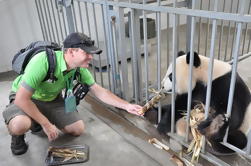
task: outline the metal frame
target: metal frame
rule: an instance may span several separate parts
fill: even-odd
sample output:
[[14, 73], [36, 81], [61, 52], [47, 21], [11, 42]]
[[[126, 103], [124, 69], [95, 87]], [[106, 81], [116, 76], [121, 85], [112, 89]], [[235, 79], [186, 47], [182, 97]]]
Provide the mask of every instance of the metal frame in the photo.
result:
[[[210, 102], [213, 61], [216, 53], [218, 58], [227, 61], [233, 65], [227, 113], [229, 117], [231, 111], [238, 60], [251, 56], [250, 48], [251, 34], [250, 30], [251, 16], [250, 11], [251, 7], [251, 3], [246, 0], [239, 1], [235, 12], [233, 9], [233, 0], [231, 2], [230, 12], [226, 13], [225, 8], [226, 0], [223, 0], [223, 8], [221, 12], [217, 5], [216, 0], [208, 0], [209, 4], [214, 3], [213, 11], [210, 11], [210, 4], [207, 9], [202, 9], [202, 0], [190, 0], [179, 2], [173, 1], [169, 3], [158, 0], [154, 3], [144, 0], [137, 2], [125, 2], [102, 0], [56, 0], [49, 5], [47, 0], [35, 0], [44, 40], [59, 42], [68, 34], [75, 31], [82, 31], [91, 37], [96, 40], [97, 46], [101, 46], [102, 41], [106, 56], [101, 55], [97, 57], [98, 65], [92, 62], [92, 72], [96, 81], [113, 92], [125, 99], [137, 103], [143, 103], [148, 101], [150, 97], [147, 89], [152, 86], [160, 89], [163, 62], [169, 64], [169, 58], [172, 58], [173, 70], [172, 80], [175, 80], [176, 65], [175, 61], [180, 43], [180, 16], [186, 16], [186, 50], [192, 52], [195, 50], [201, 53], [201, 43], [205, 44], [204, 54], [206, 57], [208, 50], [210, 59], [208, 77], [206, 105], [206, 118], [208, 114]], [[149, 30], [147, 24], [147, 19], [151, 14], [155, 14], [156, 30], [156, 64], [149, 63], [149, 59], [150, 51], [148, 47], [150, 41], [147, 36]], [[185, 140], [180, 140], [175, 133], [175, 122], [174, 118], [175, 110], [175, 81], [173, 81], [171, 100], [172, 106], [171, 131], [168, 135], [185, 146], [189, 145], [187, 132]], [[167, 27], [172, 24], [172, 47], [168, 45], [170, 36], [167, 32], [167, 53], [161, 52], [163, 36], [161, 31], [162, 23], [162, 15], [166, 15], [167, 19]], [[206, 152], [204, 147], [202, 157], [217, 165], [228, 165], [214, 156]], [[189, 71], [189, 87], [187, 112], [189, 113], [191, 108], [192, 74], [192, 64], [190, 64]], [[250, 151], [250, 147], [245, 151], [238, 149], [227, 143], [227, 133], [223, 144], [239, 153], [251, 158]], [[152, 84], [149, 76], [150, 70], [150, 66], [156, 65], [156, 75], [154, 83]], [[140, 33], [140, 21], [141, 16], [143, 19], [143, 39], [141, 42]], [[228, 22], [227, 29], [226, 45], [223, 46], [225, 22]], [[125, 35], [125, 23], [127, 19], [129, 26], [129, 40]], [[201, 35], [203, 20], [206, 20], [206, 35]], [[101, 23], [97, 21], [99, 17], [96, 7], [101, 7]], [[215, 48], [218, 32], [219, 30], [219, 41], [218, 54]], [[141, 60], [141, 48], [142, 44], [144, 55], [144, 69]], [[105, 56], [105, 64], [106, 70], [107, 71], [103, 72], [103, 64], [100, 63]], [[227, 56], [227, 47], [232, 47], [229, 59]], [[161, 104], [158, 105], [159, 111], [158, 118], [161, 119]], [[162, 62], [160, 59], [165, 55], [168, 61]], [[225, 46], [225, 54], [222, 58], [220, 55], [223, 50]], [[248, 145], [251, 145], [251, 134], [250, 132]], [[242, 42], [243, 45], [240, 56], [240, 44]], [[193, 62], [193, 53], [190, 57], [190, 62]], [[247, 13], [244, 13], [246, 5], [248, 6]], [[210, 51], [207, 47], [208, 42], [210, 42]], [[241, 42], [242, 33], [245, 38]], [[127, 74], [132, 69], [132, 75]], [[126, 62], [130, 58], [132, 63]], [[102, 34], [104, 40], [100, 41]], [[231, 23], [235, 24], [232, 28]], [[89, 27], [92, 24], [94, 28]], [[211, 39], [208, 37], [211, 33]], [[186, 5], [185, 9], [182, 5]], [[234, 33], [230, 32], [234, 29]]]

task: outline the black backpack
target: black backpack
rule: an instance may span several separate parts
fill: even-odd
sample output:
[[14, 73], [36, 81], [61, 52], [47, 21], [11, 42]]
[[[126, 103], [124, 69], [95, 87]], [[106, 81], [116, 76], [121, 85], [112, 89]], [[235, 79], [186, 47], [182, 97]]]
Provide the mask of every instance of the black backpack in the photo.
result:
[[17, 53], [15, 55], [12, 61], [12, 68], [15, 72], [19, 74], [23, 74], [26, 66], [33, 56], [43, 51], [46, 51], [46, 53], [48, 61], [49, 66], [47, 74], [43, 81], [47, 81], [52, 82], [56, 81], [57, 79], [54, 75], [56, 65], [56, 61], [55, 52], [53, 51], [60, 50], [61, 50], [61, 48], [57, 43], [46, 41], [35, 41], [37, 42], [33, 42], [27, 46], [28, 47], [22, 49]]

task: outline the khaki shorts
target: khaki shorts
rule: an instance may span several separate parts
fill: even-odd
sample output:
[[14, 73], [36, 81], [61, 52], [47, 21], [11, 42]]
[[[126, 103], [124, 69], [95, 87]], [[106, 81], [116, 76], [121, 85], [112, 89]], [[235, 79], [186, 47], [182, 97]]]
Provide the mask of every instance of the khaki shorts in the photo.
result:
[[[36, 105], [41, 113], [45, 116], [46, 116], [49, 121], [57, 127], [57, 128], [62, 129], [66, 126], [71, 124], [77, 121], [81, 120], [81, 119], [77, 110], [73, 112], [69, 113], [65, 113], [64, 108], [64, 101], [62, 97], [58, 97], [54, 100], [49, 102], [45, 102], [32, 99], [32, 100]], [[12, 102], [5, 108], [5, 109], [2, 114], [6, 124], [8, 124], [12, 118], [13, 118], [19, 115], [24, 115], [28, 116], [27, 114], [22, 111], [19, 107]], [[13, 99], [13, 95], [15, 98], [15, 93], [11, 92], [9, 97]]]

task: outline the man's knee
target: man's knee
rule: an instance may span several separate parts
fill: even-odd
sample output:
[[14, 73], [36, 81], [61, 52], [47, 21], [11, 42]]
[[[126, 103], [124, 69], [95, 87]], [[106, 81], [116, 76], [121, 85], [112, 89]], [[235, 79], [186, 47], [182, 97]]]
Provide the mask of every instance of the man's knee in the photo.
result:
[[71, 124], [64, 127], [63, 132], [69, 134], [70, 134], [74, 136], [81, 136], [79, 135], [83, 134], [84, 130], [84, 126], [85, 127], [83, 122], [84, 121], [80, 120], [76, 122]]
[[11, 135], [21, 135], [28, 131], [31, 126], [31, 119], [27, 116], [23, 115], [19, 115], [10, 120], [9, 125], [8, 123], [8, 128], [10, 132]]

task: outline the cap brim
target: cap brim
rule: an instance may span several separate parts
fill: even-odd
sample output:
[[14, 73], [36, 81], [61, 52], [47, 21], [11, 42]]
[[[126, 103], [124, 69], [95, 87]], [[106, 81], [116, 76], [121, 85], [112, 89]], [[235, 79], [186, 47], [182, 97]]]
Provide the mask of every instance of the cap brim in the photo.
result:
[[86, 52], [90, 54], [101, 54], [102, 52], [103, 51], [95, 46], [87, 47], [84, 46], [80, 48], [82, 49]]

